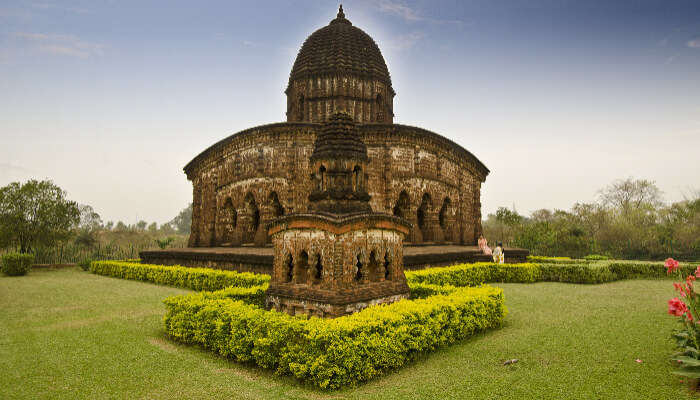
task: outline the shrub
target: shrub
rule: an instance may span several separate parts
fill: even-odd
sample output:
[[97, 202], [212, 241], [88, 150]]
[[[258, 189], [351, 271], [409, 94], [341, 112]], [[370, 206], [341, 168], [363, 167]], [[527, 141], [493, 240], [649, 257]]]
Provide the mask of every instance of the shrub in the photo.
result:
[[79, 262], [78, 261], [78, 265], [82, 270], [87, 271], [90, 269], [91, 260], [89, 259], [85, 259]]
[[610, 282], [618, 279], [616, 275], [609, 269], [607, 265], [591, 265], [587, 263], [581, 263], [577, 264], [539, 264], [540, 274], [540, 279], [543, 281], [560, 282], [588, 284]]
[[452, 266], [431, 268], [422, 270], [405, 272], [408, 283], [426, 283], [436, 285], [449, 285], [461, 287], [468, 286], [477, 286], [486, 282], [508, 282], [531, 283], [539, 280], [539, 269], [537, 264], [530, 263], [512, 264], [482, 263], [476, 263], [472, 264], [461, 264]]
[[206, 268], [194, 268], [178, 266], [167, 266], [144, 264], [126, 261], [93, 261], [90, 266], [90, 271], [96, 274], [126, 279], [143, 281], [201, 291], [210, 291], [219, 290], [230, 286], [243, 287], [259, 286], [268, 283], [270, 279], [269, 275], [244, 272], [225, 271]]
[[573, 260], [569, 257], [557, 257], [541, 256], [537, 256], [529, 255], [528, 257], [527, 255], [527, 260], [531, 262], [542, 262], [549, 263], [566, 262], [570, 262]]
[[333, 389], [362, 382], [409, 362], [422, 353], [467, 337], [479, 331], [500, 325], [506, 314], [502, 289], [486, 286], [478, 288], [447, 288], [434, 290], [446, 292], [415, 300], [404, 300], [388, 305], [373, 306], [352, 315], [329, 320], [314, 317], [306, 319], [263, 309], [239, 300], [209, 297], [205, 294], [171, 297], [165, 300], [167, 311], [164, 322], [166, 331], [170, 337], [185, 343], [196, 343], [238, 361], [249, 362], [306, 380], [321, 388]]
[[[588, 262], [581, 260], [572, 260], [578, 263], [566, 264], [539, 264], [540, 274], [540, 280], [546, 281], [591, 284], [592, 283], [602, 283], [625, 279], [654, 279], [667, 278], [666, 270], [663, 265], [657, 262], [653, 262], [618, 260]], [[696, 269], [691, 263], [682, 263], [679, 267], [683, 273], [690, 274]]]
[[604, 255], [592, 254], [584, 257], [584, 260], [592, 261], [607, 260], [609, 259], [609, 257]]
[[30, 270], [32, 265], [34, 262], [34, 254], [16, 253], [9, 253], [2, 255], [1, 269], [3, 273], [9, 276], [21, 276], [26, 274]]

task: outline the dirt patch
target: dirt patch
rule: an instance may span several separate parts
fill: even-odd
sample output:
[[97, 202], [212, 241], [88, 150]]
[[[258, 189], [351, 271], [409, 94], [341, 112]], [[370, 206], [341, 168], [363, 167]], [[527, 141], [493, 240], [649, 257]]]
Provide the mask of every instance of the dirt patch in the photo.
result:
[[105, 316], [96, 318], [80, 319], [73, 320], [51, 324], [34, 328], [35, 330], [42, 331], [50, 331], [64, 329], [71, 329], [80, 328], [114, 320], [131, 320], [154, 315], [160, 315], [160, 312], [135, 312], [137, 313], [132, 313], [115, 316]]
[[43, 269], [51, 269], [66, 268], [75, 267], [78, 265], [76, 264], [67, 263], [65, 264], [34, 264], [33, 263], [32, 268]]
[[247, 371], [242, 368], [221, 368], [213, 370], [215, 373], [222, 374], [232, 374], [251, 382], [256, 381], [258, 377], [255, 373]]
[[178, 352], [178, 347], [173, 344], [162, 338], [157, 338], [153, 337], [148, 339], [148, 343], [164, 351], [165, 352], [173, 354]]

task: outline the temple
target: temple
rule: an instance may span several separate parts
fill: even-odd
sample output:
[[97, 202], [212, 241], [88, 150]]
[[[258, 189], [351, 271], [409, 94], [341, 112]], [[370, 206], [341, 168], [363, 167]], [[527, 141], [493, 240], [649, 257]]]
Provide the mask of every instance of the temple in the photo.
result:
[[[286, 121], [246, 129], [221, 140], [198, 155], [183, 168], [193, 187], [193, 216], [188, 248], [141, 252], [144, 262], [199, 266], [269, 273], [273, 272], [273, 226], [279, 226], [280, 217], [306, 213], [373, 212], [394, 216], [408, 224], [398, 230], [407, 229], [403, 246], [403, 262], [406, 269], [489, 259], [478, 252], [476, 242], [481, 232], [481, 186], [490, 171], [469, 151], [441, 135], [422, 128], [395, 123], [393, 102], [395, 95], [390, 74], [379, 47], [369, 35], [351, 23], [341, 7], [336, 17], [305, 39], [293, 65], [285, 93], [287, 97]], [[364, 157], [354, 165], [350, 175], [325, 158], [348, 146], [358, 146], [361, 141]], [[340, 177], [353, 181], [352, 199], [343, 199], [346, 193], [327, 189], [325, 185]], [[350, 127], [360, 142], [348, 143], [342, 131], [335, 136], [323, 136], [329, 126]], [[524, 260], [527, 250], [506, 248], [506, 261]]]

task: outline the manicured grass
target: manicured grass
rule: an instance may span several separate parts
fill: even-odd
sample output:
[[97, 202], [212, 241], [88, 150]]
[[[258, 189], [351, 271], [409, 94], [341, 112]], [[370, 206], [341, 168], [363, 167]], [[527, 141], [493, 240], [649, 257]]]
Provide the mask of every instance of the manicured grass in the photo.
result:
[[[668, 359], [674, 348], [668, 334], [675, 326], [674, 318], [667, 315], [665, 301], [674, 294], [669, 280], [631, 280], [598, 285], [580, 285], [556, 283], [498, 284], [504, 288], [509, 313], [503, 327], [427, 355], [408, 366], [356, 388], [327, 393], [307, 387], [290, 377], [281, 377], [261, 369], [231, 362], [204, 350], [172, 343], [163, 337], [163, 298], [186, 290], [93, 275], [76, 269], [32, 271], [25, 277], [0, 277], [0, 398], [161, 398], [342, 399], [451, 398], [455, 399], [600, 398], [670, 399], [693, 398], [679, 378], [669, 374], [674, 369]], [[502, 362], [515, 357], [520, 362], [504, 367]]]

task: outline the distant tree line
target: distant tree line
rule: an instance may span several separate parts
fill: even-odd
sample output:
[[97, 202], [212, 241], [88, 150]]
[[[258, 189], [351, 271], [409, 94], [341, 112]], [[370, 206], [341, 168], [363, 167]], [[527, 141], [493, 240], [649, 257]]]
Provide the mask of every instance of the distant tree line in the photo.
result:
[[[73, 245], [91, 249], [102, 244], [113, 247], [133, 246], [137, 241], [140, 247], [155, 246], [164, 247], [176, 241], [169, 235], [188, 235], [190, 231], [192, 210], [191, 204], [180, 212], [173, 220], [159, 226], [156, 222], [149, 223], [144, 220], [128, 225], [121, 221], [104, 223], [98, 213], [90, 206], [67, 199], [66, 192], [49, 180], [40, 181], [30, 180], [24, 183], [14, 182], [0, 188], [0, 250], [18, 251], [22, 253], [41, 252], [53, 247]], [[128, 234], [120, 243], [116, 236], [121, 233]]]
[[629, 178], [616, 181], [599, 191], [597, 201], [592, 203], [576, 203], [569, 211], [542, 209], [532, 212], [529, 217], [518, 214], [516, 210], [500, 207], [495, 214], [489, 214], [483, 224], [485, 237], [492, 243], [499, 240], [510, 246], [526, 248], [534, 255], [581, 257], [592, 254], [599, 254], [622, 259], [662, 259], [669, 257], [694, 261], [700, 260], [700, 192], [693, 194], [683, 201], [666, 205], [662, 200], [662, 193], [653, 181]]

